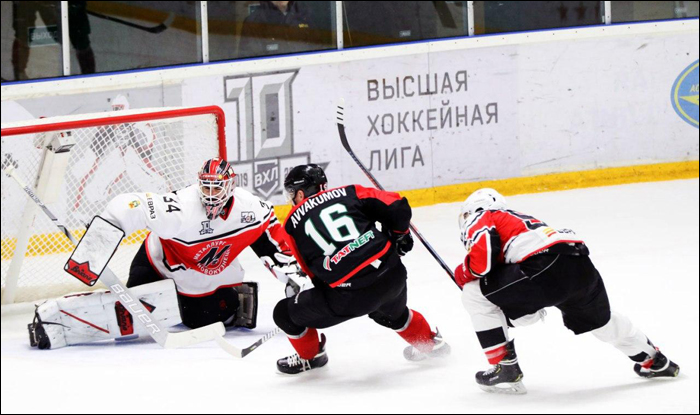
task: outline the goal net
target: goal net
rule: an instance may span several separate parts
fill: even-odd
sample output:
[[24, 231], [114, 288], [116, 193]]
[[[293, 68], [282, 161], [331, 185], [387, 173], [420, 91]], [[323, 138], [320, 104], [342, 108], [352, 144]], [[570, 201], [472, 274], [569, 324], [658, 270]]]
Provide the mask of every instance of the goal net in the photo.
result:
[[[102, 212], [108, 202], [116, 195], [131, 192], [165, 193], [183, 188], [195, 182], [197, 172], [205, 160], [217, 156], [226, 157], [224, 114], [218, 106], [190, 108], [135, 110], [41, 119], [2, 125], [2, 168], [12, 165], [23, 180], [66, 225], [80, 239], [92, 217]], [[39, 300], [77, 291], [84, 291], [87, 287], [64, 272], [63, 267], [73, 249], [72, 244], [34, 204], [14, 180], [2, 174], [1, 236], [2, 246], [2, 304]], [[127, 236], [109, 266], [122, 280], [126, 281], [132, 258], [149, 232], [142, 230]], [[67, 153], [55, 147], [58, 141], [75, 142]]]

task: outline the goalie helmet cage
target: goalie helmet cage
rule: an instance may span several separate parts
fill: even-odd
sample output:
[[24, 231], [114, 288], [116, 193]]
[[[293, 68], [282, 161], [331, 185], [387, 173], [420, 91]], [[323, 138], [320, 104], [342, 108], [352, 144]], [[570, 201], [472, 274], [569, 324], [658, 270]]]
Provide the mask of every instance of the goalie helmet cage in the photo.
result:
[[[78, 239], [94, 215], [99, 214], [113, 197], [119, 194], [134, 192], [168, 193], [195, 183], [198, 170], [206, 159], [218, 156], [227, 159], [224, 112], [217, 105], [208, 107], [147, 109], [44, 118], [2, 125], [2, 169], [13, 164], [18, 174], [61, 219]], [[2, 213], [1, 217], [2, 249], [2, 304], [33, 301], [86, 290], [85, 286], [64, 272], [63, 267], [74, 247], [36, 207], [14, 180], [2, 174]], [[109, 265], [119, 278], [126, 282], [131, 262], [148, 232], [142, 229], [127, 237]], [[67, 154], [55, 145], [59, 136], [75, 143]], [[56, 162], [58, 152], [66, 161]]]

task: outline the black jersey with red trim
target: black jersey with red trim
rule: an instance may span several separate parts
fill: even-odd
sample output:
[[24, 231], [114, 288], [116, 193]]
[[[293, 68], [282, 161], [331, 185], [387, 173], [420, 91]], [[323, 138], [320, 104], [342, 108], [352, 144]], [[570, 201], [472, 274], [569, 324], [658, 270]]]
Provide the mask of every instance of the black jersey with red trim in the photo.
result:
[[[407, 200], [398, 194], [360, 186], [352, 185], [322, 192], [304, 200], [291, 211], [285, 223], [285, 229], [289, 236], [289, 245], [303, 270], [311, 277], [320, 279], [332, 288], [358, 289], [371, 285], [380, 273], [376, 272], [384, 265], [398, 260], [398, 256], [392, 242], [391, 233], [403, 234], [408, 232], [412, 212]], [[377, 227], [376, 222], [382, 223], [381, 230]]]

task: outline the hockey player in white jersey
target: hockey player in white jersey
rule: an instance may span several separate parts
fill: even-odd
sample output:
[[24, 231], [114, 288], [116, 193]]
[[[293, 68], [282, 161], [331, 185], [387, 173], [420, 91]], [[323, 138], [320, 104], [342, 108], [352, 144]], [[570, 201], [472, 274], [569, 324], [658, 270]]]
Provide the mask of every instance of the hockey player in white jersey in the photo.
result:
[[[181, 323], [193, 329], [217, 322], [230, 326], [255, 328], [257, 315], [257, 284], [244, 281], [245, 273], [237, 258], [245, 248], [251, 247], [278, 279], [287, 284], [287, 295], [293, 295], [299, 288], [288, 276], [299, 269], [287, 246], [284, 230], [275, 215], [272, 207], [247, 191], [235, 186], [235, 174], [231, 165], [223, 159], [217, 158], [206, 161], [199, 173], [197, 184], [169, 194], [138, 193], [122, 194], [110, 201], [101, 217], [122, 230], [128, 235], [139, 229], [147, 229], [151, 231], [133, 260], [127, 285], [153, 312], [154, 316], [169, 326]], [[134, 325], [130, 315], [107, 292], [66, 297], [38, 306], [35, 321], [29, 326], [31, 343], [43, 349], [139, 334], [140, 325]]]
[[562, 313], [565, 326], [578, 335], [590, 332], [598, 339], [611, 344], [635, 362], [634, 371], [642, 377], [676, 377], [680, 368], [660, 352], [628, 318], [611, 310], [603, 280], [589, 258], [589, 251], [584, 242], [569, 230], [555, 230], [536, 218], [507, 209], [505, 198], [493, 189], [481, 189], [469, 196], [462, 206], [460, 217], [461, 237], [468, 255], [455, 271], [455, 281], [463, 290], [463, 303], [470, 315], [479, 341], [492, 368], [476, 374], [476, 380], [480, 387], [489, 392], [526, 393], [522, 382], [523, 374], [519, 367], [513, 340], [509, 336], [509, 327], [525, 326], [540, 321], [544, 316], [544, 307], [557, 307]]

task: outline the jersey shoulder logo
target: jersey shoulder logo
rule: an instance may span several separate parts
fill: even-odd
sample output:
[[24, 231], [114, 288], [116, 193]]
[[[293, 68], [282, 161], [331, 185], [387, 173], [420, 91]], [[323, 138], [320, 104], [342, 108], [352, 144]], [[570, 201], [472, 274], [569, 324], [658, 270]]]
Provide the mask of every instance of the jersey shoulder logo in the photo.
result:
[[254, 212], [242, 212], [241, 215], [241, 222], [244, 224], [250, 224], [255, 222], [256, 220], [256, 216]]

